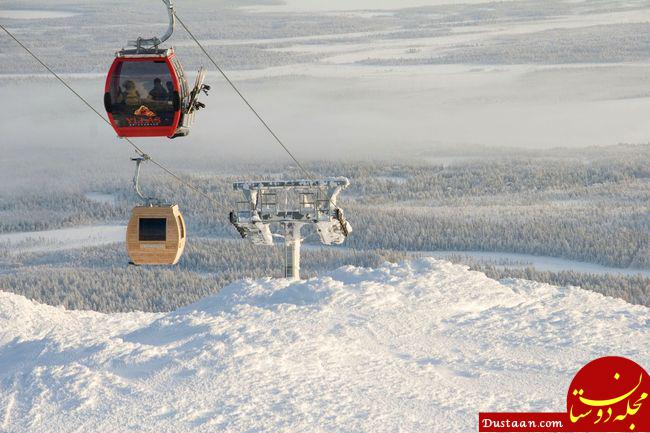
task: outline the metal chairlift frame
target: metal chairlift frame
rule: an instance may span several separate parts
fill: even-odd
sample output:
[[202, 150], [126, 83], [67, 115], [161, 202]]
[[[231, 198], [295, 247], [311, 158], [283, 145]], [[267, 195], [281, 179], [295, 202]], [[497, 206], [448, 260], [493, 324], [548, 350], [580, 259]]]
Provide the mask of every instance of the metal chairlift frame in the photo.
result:
[[136, 164], [135, 172], [133, 179], [133, 187], [134, 191], [139, 198], [144, 202], [147, 207], [160, 206], [165, 206], [170, 205], [164, 201], [156, 197], [150, 196], [145, 196], [142, 192], [140, 188], [140, 177], [141, 167], [142, 163], [150, 160], [149, 156], [145, 154], [141, 156], [131, 158]]
[[[301, 228], [309, 223], [315, 225], [322, 244], [328, 245], [343, 243], [351, 230], [350, 224], [345, 220], [342, 209], [337, 205], [337, 199], [340, 192], [349, 186], [349, 179], [341, 177], [328, 179], [237, 182], [233, 183], [233, 189], [243, 193], [244, 201], [237, 201], [237, 209], [230, 212], [230, 220], [243, 238], [247, 238], [255, 245], [273, 245], [273, 237], [284, 238], [285, 256], [285, 267], [284, 274], [285, 278], [300, 279], [300, 250], [302, 241]], [[283, 234], [272, 234], [271, 225], [281, 227]], [[283, 207], [279, 202], [279, 194], [283, 194], [286, 200]], [[297, 197], [297, 202], [289, 202], [290, 193]], [[266, 200], [273, 196], [273, 201]]]

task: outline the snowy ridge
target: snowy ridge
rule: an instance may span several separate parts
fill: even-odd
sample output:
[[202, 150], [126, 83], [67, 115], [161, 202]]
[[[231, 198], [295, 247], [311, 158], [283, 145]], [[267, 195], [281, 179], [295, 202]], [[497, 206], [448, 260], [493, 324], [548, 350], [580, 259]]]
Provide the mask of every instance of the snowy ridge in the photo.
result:
[[430, 259], [373, 269], [345, 267], [321, 277], [301, 282], [281, 280], [246, 281], [228, 286], [218, 294], [167, 314], [132, 313], [108, 315], [39, 305], [16, 295], [0, 292], [0, 430], [8, 432], [152, 432], [221, 431], [244, 432], [297, 431], [384, 432], [475, 431], [478, 410], [563, 410], [567, 385], [578, 368], [590, 359], [609, 354], [628, 356], [646, 367], [650, 366], [650, 309], [575, 288], [561, 288], [520, 280], [497, 282], [461, 266]]

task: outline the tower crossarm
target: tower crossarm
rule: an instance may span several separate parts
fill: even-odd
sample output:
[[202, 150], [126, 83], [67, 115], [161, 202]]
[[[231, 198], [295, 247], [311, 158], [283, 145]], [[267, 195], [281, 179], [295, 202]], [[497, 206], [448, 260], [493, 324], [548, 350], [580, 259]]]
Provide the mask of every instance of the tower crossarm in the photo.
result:
[[[301, 240], [300, 231], [305, 224], [314, 224], [322, 243], [327, 245], [343, 243], [352, 230], [337, 202], [338, 194], [350, 184], [348, 178], [340, 178], [256, 181], [235, 182], [232, 189], [242, 192], [244, 200], [237, 203], [237, 208], [230, 213], [230, 220], [243, 238], [248, 238], [252, 243], [260, 245], [272, 245], [274, 236], [284, 238], [285, 247], [292, 255], [290, 270], [285, 270], [285, 275], [299, 276], [299, 253]], [[282, 233], [274, 235], [271, 230], [274, 226], [282, 228]]]

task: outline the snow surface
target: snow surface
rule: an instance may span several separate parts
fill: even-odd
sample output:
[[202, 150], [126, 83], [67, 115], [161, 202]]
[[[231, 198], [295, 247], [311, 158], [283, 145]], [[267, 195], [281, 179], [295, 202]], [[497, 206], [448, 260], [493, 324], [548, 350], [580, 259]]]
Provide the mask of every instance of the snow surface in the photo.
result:
[[67, 18], [78, 15], [77, 13], [60, 11], [40, 10], [34, 10], [31, 9], [27, 10], [0, 10], [0, 18], [6, 19], [27, 20], [44, 19]]
[[574, 373], [590, 359], [609, 354], [625, 355], [646, 366], [650, 365], [650, 309], [576, 288], [561, 288], [521, 280], [495, 281], [465, 267], [431, 259], [416, 262], [384, 265], [376, 269], [344, 267], [318, 278], [299, 282], [283, 280], [244, 281], [225, 287], [220, 293], [170, 313], [99, 314], [40, 305], [13, 294], [0, 292], [0, 429], [4, 432], [215, 432], [324, 431], [337, 432], [475, 432], [478, 410], [563, 410], [567, 388]]
[[[326, 1], [320, 0], [285, 0], [280, 3], [275, 3], [266, 5], [260, 4], [252, 6], [242, 6], [242, 8], [260, 12], [276, 12], [280, 11], [303, 12], [332, 11], [378, 10], [389, 10], [405, 8], [442, 5], [454, 4], [453, 0], [330, 0]], [[465, 0], [461, 3], [474, 4], [489, 3], [494, 0]]]
[[539, 271], [558, 272], [569, 271], [586, 273], [600, 275], [614, 275], [635, 276], [639, 275], [650, 279], [650, 270], [646, 269], [628, 268], [620, 268], [579, 261], [547, 256], [541, 256], [528, 254], [499, 252], [477, 251], [444, 251], [440, 251], [418, 252], [416, 253], [425, 254], [438, 259], [448, 259], [453, 256], [472, 259], [481, 263], [496, 265], [497, 267], [518, 268], [532, 267]]
[[8, 233], [0, 234], [0, 247], [6, 247], [10, 252], [15, 253], [52, 251], [56, 251], [109, 244], [117, 242], [123, 242], [126, 235], [126, 226], [122, 225], [95, 225], [43, 231], [23, 232]]

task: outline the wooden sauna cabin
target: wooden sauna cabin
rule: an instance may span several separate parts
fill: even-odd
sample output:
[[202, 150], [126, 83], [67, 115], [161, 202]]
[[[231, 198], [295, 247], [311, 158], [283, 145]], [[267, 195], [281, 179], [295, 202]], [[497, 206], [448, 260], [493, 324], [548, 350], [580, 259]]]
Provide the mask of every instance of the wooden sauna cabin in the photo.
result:
[[126, 240], [127, 248], [132, 264], [139, 265], [172, 265], [178, 262], [185, 248], [186, 236], [185, 223], [177, 205], [165, 205], [161, 206], [140, 206], [133, 208], [127, 228]]

